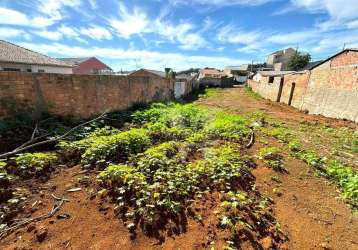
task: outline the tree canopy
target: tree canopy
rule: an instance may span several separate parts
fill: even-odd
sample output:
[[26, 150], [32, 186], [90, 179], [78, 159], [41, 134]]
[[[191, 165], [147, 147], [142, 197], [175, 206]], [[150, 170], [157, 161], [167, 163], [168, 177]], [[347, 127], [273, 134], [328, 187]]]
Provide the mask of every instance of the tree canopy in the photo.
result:
[[289, 70], [293, 70], [295, 71], [300, 70], [307, 66], [311, 59], [311, 55], [309, 53], [305, 53], [297, 52], [296, 54], [291, 57], [288, 63], [287, 69]]

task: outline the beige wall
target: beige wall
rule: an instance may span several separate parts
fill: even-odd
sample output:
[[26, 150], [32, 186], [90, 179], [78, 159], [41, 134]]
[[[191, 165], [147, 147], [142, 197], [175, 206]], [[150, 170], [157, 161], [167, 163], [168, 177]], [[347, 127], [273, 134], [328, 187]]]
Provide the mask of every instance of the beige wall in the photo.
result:
[[40, 70], [44, 70], [46, 74], [47, 73], [67, 74], [72, 74], [72, 68], [66, 67], [49, 66], [41, 65], [34, 65], [22, 64], [8, 63], [0, 62], [0, 71], [4, 68], [13, 68], [20, 69], [20, 71], [25, 72], [30, 68], [33, 73], [37, 73]]

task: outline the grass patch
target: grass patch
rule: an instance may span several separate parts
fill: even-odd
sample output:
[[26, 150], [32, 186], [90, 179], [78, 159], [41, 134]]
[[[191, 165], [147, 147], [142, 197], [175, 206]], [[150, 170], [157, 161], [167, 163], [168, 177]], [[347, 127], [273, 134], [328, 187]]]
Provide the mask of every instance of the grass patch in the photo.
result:
[[264, 99], [261, 97], [262, 96], [252, 90], [252, 88], [248, 86], [247, 86], [243, 89], [245, 89], [245, 93], [251, 97], [257, 100]]

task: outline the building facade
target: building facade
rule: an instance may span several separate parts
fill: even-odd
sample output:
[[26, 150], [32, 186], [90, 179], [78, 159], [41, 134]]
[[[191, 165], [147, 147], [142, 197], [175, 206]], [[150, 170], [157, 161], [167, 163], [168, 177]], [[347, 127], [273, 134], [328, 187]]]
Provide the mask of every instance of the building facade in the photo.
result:
[[72, 74], [72, 66], [64, 62], [41, 54], [11, 43], [6, 41], [0, 40], [0, 71], [13, 71], [33, 73], [47, 73], [68, 74]]
[[282, 71], [287, 69], [288, 63], [290, 61], [291, 57], [295, 55], [296, 54], [296, 50], [292, 48], [287, 48], [289, 49], [280, 50], [273, 53], [269, 55], [266, 62], [268, 67], [270, 67], [274, 69], [276, 71]]
[[74, 74], [95, 75], [109, 75], [113, 74], [113, 70], [108, 66], [104, 63], [95, 57], [92, 57], [88, 58], [62, 58], [58, 59], [60, 60], [67, 63], [72, 65], [73, 67], [73, 72]]

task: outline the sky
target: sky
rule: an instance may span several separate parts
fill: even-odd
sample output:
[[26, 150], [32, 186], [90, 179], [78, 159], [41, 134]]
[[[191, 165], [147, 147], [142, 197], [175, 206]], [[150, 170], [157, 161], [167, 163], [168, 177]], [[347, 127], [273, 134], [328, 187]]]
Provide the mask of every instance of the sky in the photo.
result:
[[190, 0], [135, 0], [129, 1], [107, 0], [0, 0], [0, 39], [12, 42], [52, 57], [83, 57], [96, 56], [115, 70], [132, 70], [142, 68], [162, 70], [167, 66], [178, 71], [194, 67], [210, 67], [223, 68], [230, 65], [238, 65], [250, 62], [263, 62], [268, 54], [279, 49], [290, 47], [297, 48], [302, 52], [309, 52], [314, 60], [324, 59], [344, 48], [358, 48], [358, 0]]

